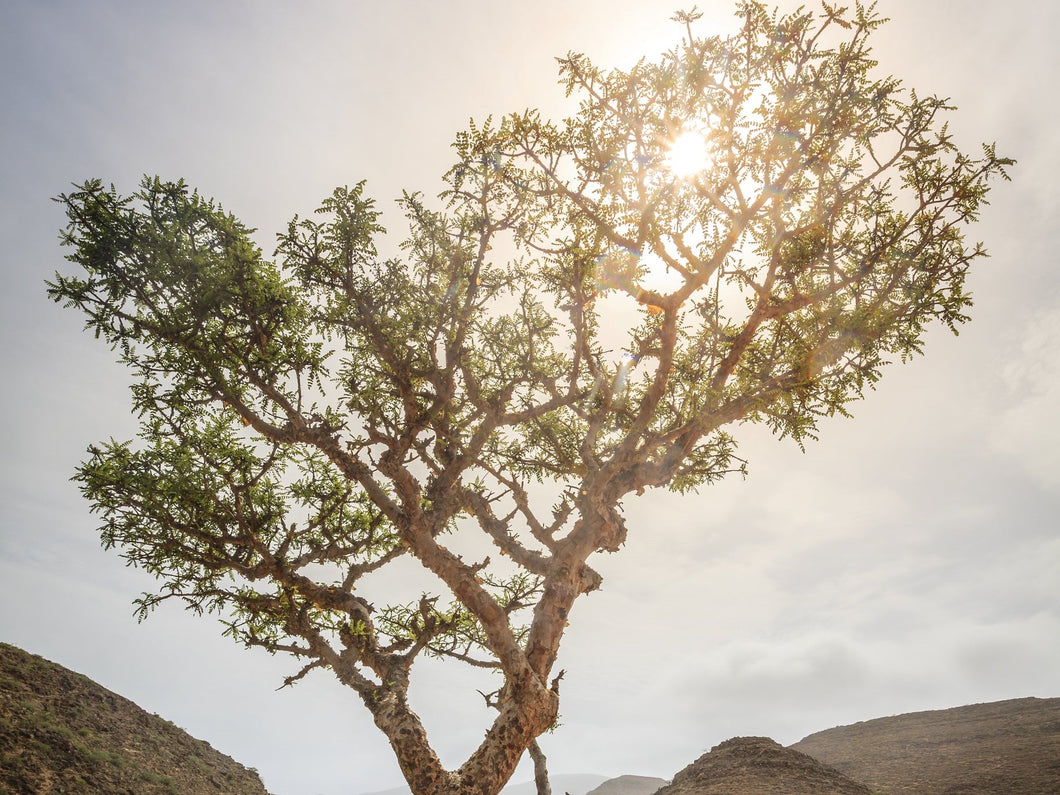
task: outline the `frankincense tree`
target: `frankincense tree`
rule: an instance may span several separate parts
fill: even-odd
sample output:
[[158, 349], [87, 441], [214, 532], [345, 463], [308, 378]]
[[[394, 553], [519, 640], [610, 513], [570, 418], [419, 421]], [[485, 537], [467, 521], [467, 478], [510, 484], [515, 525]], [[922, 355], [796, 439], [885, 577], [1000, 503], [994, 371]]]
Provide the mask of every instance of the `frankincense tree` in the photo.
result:
[[[378, 256], [379, 214], [361, 186], [337, 189], [311, 217], [292, 220], [270, 262], [240, 222], [181, 183], [147, 179], [131, 197], [91, 180], [61, 198], [70, 220], [63, 238], [77, 273], [56, 276], [49, 295], [80, 309], [135, 375], [132, 403], [142, 422], [138, 440], [95, 445], [76, 476], [102, 522], [103, 542], [160, 579], [160, 589], [139, 601], [143, 613], [169, 598], [219, 615], [233, 639], [299, 659], [291, 683], [313, 669], [327, 669], [359, 696], [392, 746], [415, 794], [497, 793], [523, 754], [558, 717], [557, 653], [574, 602], [601, 584], [589, 558], [620, 549], [627, 535], [622, 501], [651, 487], [690, 492], [741, 466], [731, 428], [756, 421], [800, 442], [876, 382], [887, 359], [918, 354], [925, 326], [936, 318], [952, 328], [966, 319], [965, 274], [982, 250], [964, 240], [994, 178], [1011, 162], [986, 145], [976, 158], [959, 151], [944, 124], [947, 101], [918, 95], [876, 72], [867, 41], [881, 21], [870, 6], [780, 14], [750, 0], [738, 6], [742, 26], [732, 37], [695, 36], [696, 12], [677, 14], [688, 35], [659, 61], [607, 73], [576, 53], [561, 61], [561, 81], [581, 105], [561, 124], [528, 112], [470, 128], [454, 143], [458, 158], [437, 208], [412, 193], [400, 199], [410, 227], [400, 258]], [[496, 671], [495, 716], [481, 744], [457, 770], [444, 770], [407, 698], [412, 666], [426, 654]], [[414, 559], [438, 581], [434, 593], [395, 596], [390, 604], [370, 604], [361, 585], [400, 558]], [[491, 554], [467, 555], [469, 536], [487, 539]]]

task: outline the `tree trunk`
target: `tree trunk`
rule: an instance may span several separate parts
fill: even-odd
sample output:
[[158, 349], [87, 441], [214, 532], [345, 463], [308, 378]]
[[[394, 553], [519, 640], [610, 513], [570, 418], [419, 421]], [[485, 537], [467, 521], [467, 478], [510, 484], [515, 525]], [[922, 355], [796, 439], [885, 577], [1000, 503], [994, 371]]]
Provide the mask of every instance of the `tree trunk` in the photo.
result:
[[[521, 685], [508, 682], [497, 705], [499, 713], [481, 744], [457, 771], [446, 771], [429, 743], [424, 727], [403, 696], [393, 693], [376, 700], [367, 699], [377, 725], [387, 736], [405, 778], [414, 795], [496, 795], [507, 783], [524, 753], [534, 742], [535, 738], [553, 725], [558, 713], [558, 695], [534, 677]], [[538, 763], [535, 757], [535, 776]]]
[[529, 746], [528, 751], [534, 765], [534, 777], [537, 793], [537, 795], [551, 795], [551, 787], [548, 774], [547, 765], [547, 760], [536, 738]]
[[457, 772], [462, 785], [468, 787], [460, 791], [484, 795], [496, 795], [508, 781], [524, 753], [537, 737], [553, 725], [558, 714], [558, 695], [535, 677], [529, 682], [518, 684], [509, 682], [498, 706], [500, 712], [480, 746]]

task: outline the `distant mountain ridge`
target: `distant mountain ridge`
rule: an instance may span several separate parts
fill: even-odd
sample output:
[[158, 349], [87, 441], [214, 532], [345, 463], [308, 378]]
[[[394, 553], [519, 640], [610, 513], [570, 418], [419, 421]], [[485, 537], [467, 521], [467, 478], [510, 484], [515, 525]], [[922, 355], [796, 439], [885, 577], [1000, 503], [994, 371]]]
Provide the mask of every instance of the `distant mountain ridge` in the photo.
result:
[[631, 775], [623, 775], [616, 778], [609, 779], [590, 791], [587, 795], [652, 795], [670, 782], [662, 778]]
[[269, 795], [258, 775], [167, 721], [146, 712], [132, 702], [108, 690], [84, 676], [10, 645], [0, 642], [0, 793], [82, 793], [154, 795]]

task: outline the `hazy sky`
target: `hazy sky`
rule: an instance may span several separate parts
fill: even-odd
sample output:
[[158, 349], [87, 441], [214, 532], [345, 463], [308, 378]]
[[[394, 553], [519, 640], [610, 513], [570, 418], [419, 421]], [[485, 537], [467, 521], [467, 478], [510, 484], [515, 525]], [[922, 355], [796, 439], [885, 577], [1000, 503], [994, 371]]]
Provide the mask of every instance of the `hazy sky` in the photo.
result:
[[[875, 36], [880, 65], [923, 93], [948, 94], [959, 107], [950, 126], [965, 149], [990, 140], [1019, 161], [1012, 184], [997, 184], [981, 224], [970, 233], [992, 252], [969, 281], [977, 302], [959, 338], [934, 330], [923, 359], [892, 369], [850, 420], [832, 420], [805, 454], [758, 431], [744, 436], [752, 474], [683, 499], [650, 495], [628, 504], [629, 542], [621, 554], [597, 561], [605, 587], [577, 604], [564, 649], [562, 728], [542, 741], [553, 771], [667, 777], [722, 739], [741, 734], [768, 735], [787, 745], [818, 729], [888, 714], [1024, 696], [1060, 697], [1060, 306], [1057, 69], [1060, 5], [1040, 0], [881, 0], [880, 9], [893, 20]], [[95, 2], [7, 0], [0, 4], [1, 373], [0, 638], [84, 673], [260, 771], [274, 795], [359, 793], [401, 783], [389, 749], [355, 696], [322, 673], [277, 693], [293, 661], [243, 650], [219, 635], [219, 625], [169, 606], [137, 626], [130, 602], [152, 583], [98, 546], [94, 519], [68, 479], [90, 442], [133, 435], [125, 376], [106, 347], [80, 331], [81, 318], [46, 301], [43, 281], [64, 264], [56, 236], [64, 218], [51, 198], [76, 181], [98, 176], [129, 193], [144, 173], [185, 179], [255, 228], [266, 251], [292, 214], [309, 212], [337, 185], [368, 179], [368, 190], [387, 206], [403, 187], [434, 194], [450, 161], [449, 143], [468, 118], [536, 106], [553, 115], [564, 108], [552, 58], [579, 49], [606, 66], [657, 52], [677, 41], [673, 0], [318, 2]], [[476, 745], [489, 717], [464, 670], [426, 666], [414, 693], [445, 762], [456, 764]], [[703, 31], [732, 27], [730, 1], [704, 0]]]

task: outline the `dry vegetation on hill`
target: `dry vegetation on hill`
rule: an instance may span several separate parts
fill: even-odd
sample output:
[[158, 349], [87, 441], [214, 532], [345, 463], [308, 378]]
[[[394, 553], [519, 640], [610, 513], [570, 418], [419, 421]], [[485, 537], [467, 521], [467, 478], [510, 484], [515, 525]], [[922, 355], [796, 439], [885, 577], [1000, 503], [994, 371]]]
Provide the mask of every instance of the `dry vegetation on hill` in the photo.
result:
[[782, 746], [769, 738], [757, 737], [738, 737], [723, 742], [675, 775], [672, 784], [657, 791], [656, 795], [871, 795], [869, 789], [807, 755]]
[[1025, 698], [882, 718], [815, 733], [791, 747], [831, 765], [884, 795], [1060, 795], [1060, 698], [1043, 699]]
[[268, 795], [258, 775], [162, 718], [149, 714], [132, 702], [63, 667], [0, 642], [0, 793], [88, 793], [161, 795]]

